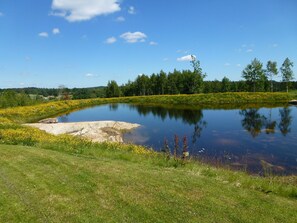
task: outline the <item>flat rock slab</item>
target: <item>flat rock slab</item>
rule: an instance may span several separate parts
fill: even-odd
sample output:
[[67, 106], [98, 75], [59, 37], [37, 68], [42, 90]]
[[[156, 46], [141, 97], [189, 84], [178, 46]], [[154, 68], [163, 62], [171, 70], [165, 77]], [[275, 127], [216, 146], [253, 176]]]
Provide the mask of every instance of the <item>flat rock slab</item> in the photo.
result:
[[25, 124], [25, 125], [38, 128], [47, 132], [48, 133], [56, 135], [62, 134], [66, 134], [88, 138], [94, 142], [102, 142], [106, 141], [117, 142], [123, 142], [123, 138], [122, 136], [124, 131], [130, 131], [140, 126], [139, 124], [129, 123], [125, 122], [109, 121], [95, 121], [93, 122], [82, 122], [60, 123], [39, 123]]

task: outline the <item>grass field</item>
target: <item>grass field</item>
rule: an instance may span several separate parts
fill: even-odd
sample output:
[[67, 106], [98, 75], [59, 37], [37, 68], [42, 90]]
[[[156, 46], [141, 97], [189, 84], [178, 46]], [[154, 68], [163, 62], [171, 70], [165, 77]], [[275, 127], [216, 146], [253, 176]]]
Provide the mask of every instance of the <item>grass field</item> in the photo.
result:
[[[297, 216], [296, 208], [297, 204], [296, 198], [283, 194], [259, 190], [260, 184], [271, 186], [275, 183], [261, 179], [255, 178], [239, 173], [211, 168], [207, 166], [190, 164], [183, 167], [175, 168], [169, 165], [163, 165], [159, 158], [150, 158], [128, 152], [112, 150], [111, 154], [101, 153], [90, 155], [81, 155], [30, 147], [0, 145], [0, 222], [270, 222], [296, 222]], [[292, 187], [283, 183], [283, 187]]]
[[56, 102], [31, 106], [0, 110], [0, 222], [186, 222], [297, 222], [297, 176], [280, 177], [272, 176], [263, 178], [223, 169], [217, 169], [204, 164], [189, 161], [184, 165], [172, 159], [168, 160], [161, 154], [156, 153], [139, 146], [107, 143], [98, 144], [70, 136], [53, 136], [39, 130], [22, 126], [21, 123], [33, 121], [84, 107], [113, 102], [119, 103], [160, 104], [166, 105], [181, 104], [192, 106], [212, 106], [212, 102], [226, 106], [258, 106], [261, 102], [269, 106], [275, 103], [285, 104], [290, 99], [296, 98], [296, 94], [268, 93], [245, 94], [241, 93], [235, 94], [222, 94], [137, 97]]

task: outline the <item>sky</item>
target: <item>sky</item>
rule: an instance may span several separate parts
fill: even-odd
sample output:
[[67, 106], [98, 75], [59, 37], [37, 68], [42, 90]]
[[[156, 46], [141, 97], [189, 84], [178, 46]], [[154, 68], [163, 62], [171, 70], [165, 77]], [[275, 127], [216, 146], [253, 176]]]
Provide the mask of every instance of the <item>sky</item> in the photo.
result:
[[[265, 68], [268, 60], [276, 61], [279, 68], [287, 56], [294, 63], [293, 72], [297, 79], [297, 0], [291, 0], [111, 0], [0, 0], [0, 88], [17, 88], [28, 87], [57, 88], [61, 85], [71, 88], [106, 86], [109, 80], [116, 80], [119, 85], [132, 81], [140, 74], [150, 75], [162, 71], [169, 72], [175, 70], [192, 69], [190, 62], [191, 55], [195, 55], [200, 62], [202, 70], [207, 74], [206, 80], [220, 80], [225, 76], [234, 81], [242, 79], [242, 70], [255, 58], [259, 59]], [[276, 80], [281, 80], [279, 76]]]

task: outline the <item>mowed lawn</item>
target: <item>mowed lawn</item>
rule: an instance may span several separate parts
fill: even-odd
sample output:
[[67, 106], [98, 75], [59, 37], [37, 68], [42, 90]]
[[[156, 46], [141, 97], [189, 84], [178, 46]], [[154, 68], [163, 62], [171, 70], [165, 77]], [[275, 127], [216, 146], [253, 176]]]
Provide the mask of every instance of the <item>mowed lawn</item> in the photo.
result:
[[103, 152], [101, 155], [81, 155], [30, 147], [0, 145], [0, 222], [155, 222], [268, 222], [297, 222], [297, 198], [285, 196], [253, 189], [253, 185], [245, 186], [244, 181], [249, 181], [250, 177], [244, 174], [210, 168], [205, 165], [195, 165], [191, 164], [176, 168], [164, 165], [159, 165], [155, 162], [137, 155], [130, 159], [128, 155], [105, 156]]

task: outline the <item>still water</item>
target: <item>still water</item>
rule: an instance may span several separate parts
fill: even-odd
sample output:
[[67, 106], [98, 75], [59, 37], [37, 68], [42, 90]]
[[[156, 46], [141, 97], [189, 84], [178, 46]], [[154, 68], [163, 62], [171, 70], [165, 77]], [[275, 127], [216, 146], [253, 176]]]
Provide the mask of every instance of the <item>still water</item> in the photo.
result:
[[174, 148], [174, 136], [178, 136], [180, 148], [182, 147], [182, 141], [186, 136], [189, 152], [192, 157], [216, 165], [226, 165], [232, 168], [245, 170], [252, 173], [261, 174], [268, 171], [274, 174], [297, 174], [297, 106], [253, 109], [234, 109], [229, 110], [217, 109], [171, 108], [132, 105], [128, 104], [110, 104], [89, 108], [84, 110], [78, 111], [59, 117], [59, 122], [69, 122], [111, 120], [128, 122], [141, 124], [141, 127], [131, 132], [124, 135], [124, 141], [147, 146], [160, 152], [164, 146], [164, 141], [167, 140], [170, 148]]

